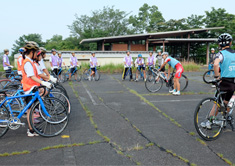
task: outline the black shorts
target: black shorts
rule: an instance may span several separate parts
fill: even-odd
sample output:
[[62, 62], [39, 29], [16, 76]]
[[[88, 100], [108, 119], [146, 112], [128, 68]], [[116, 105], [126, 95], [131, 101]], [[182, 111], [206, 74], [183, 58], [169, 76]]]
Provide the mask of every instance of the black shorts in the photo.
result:
[[71, 75], [75, 70], [75, 74], [76, 73], [75, 69], [76, 70], [74, 66], [73, 69], [72, 67], [70, 71]]
[[58, 68], [54, 68], [56, 69], [53, 69], [53, 72], [56, 74], [54, 75], [58, 75]]
[[226, 79], [222, 79], [222, 81], [219, 86], [221, 92], [222, 91], [227, 92], [227, 93], [222, 95], [222, 99], [228, 101], [230, 100], [234, 93], [235, 89], [235, 83], [232, 82], [232, 80]]
[[145, 67], [143, 66], [138, 66], [137, 69], [139, 69], [142, 70], [140, 69], [145, 70]]
[[[165, 66], [159, 71], [164, 72], [165, 72]], [[159, 68], [161, 67], [160, 65]]]
[[95, 68], [91, 68], [91, 71], [96, 72], [96, 69]]

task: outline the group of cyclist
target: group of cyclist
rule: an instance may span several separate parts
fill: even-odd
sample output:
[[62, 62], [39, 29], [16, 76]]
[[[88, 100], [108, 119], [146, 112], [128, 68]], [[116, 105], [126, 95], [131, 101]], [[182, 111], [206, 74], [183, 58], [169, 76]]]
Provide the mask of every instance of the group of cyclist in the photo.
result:
[[[180, 80], [182, 74], [184, 71], [183, 67], [179, 61], [174, 58], [170, 56], [169, 56], [168, 52], [163, 52], [162, 54], [160, 49], [159, 51], [158, 49], [156, 59], [154, 55], [153, 56], [153, 51], [151, 51], [149, 52], [149, 56], [147, 59], [147, 64], [145, 65], [145, 63], [144, 59], [141, 54], [139, 54], [133, 65], [133, 59], [130, 55], [130, 51], [128, 49], [126, 52], [127, 55], [126, 55], [123, 60], [124, 66], [124, 71], [122, 76], [122, 80], [124, 81], [126, 77], [128, 69], [129, 69], [130, 73], [130, 80], [138, 82], [138, 74], [136, 74], [136, 78], [137, 79], [133, 80], [132, 71], [132, 66], [135, 64], [137, 68], [137, 71], [135, 72], [138, 72], [138, 70], [143, 71], [144, 79], [144, 81], [147, 81], [146, 75], [146, 65], [149, 67], [150, 68], [155, 68], [155, 65], [159, 71], [164, 72], [164, 74], [167, 80], [169, 79], [171, 68], [176, 69], [176, 73], [173, 82], [174, 80], [174, 89], [169, 91], [169, 93], [171, 93], [174, 95], [180, 95], [180, 87], [179, 78]], [[168, 70], [168, 74], [166, 74], [165, 69], [165, 65], [167, 64], [169, 65]], [[156, 66], [156, 61], [158, 62], [158, 66]]]

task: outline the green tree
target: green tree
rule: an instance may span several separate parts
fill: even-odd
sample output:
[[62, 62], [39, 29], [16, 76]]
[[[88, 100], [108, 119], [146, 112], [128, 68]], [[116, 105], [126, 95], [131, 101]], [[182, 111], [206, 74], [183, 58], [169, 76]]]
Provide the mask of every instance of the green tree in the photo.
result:
[[212, 6], [212, 11], [205, 11], [206, 15], [204, 21], [206, 27], [225, 27], [224, 29], [214, 30], [211, 32], [211, 36], [213, 37], [217, 37], [222, 33], [227, 32], [225, 33], [230, 33], [233, 37], [234, 39], [235, 35], [235, 16], [234, 14], [230, 14], [226, 12], [226, 10], [222, 8], [216, 9], [213, 7]]
[[163, 31], [163, 30], [165, 26], [165, 20], [162, 15], [162, 14], [158, 9], [158, 7], [154, 5], [153, 6], [149, 6], [146, 2], [142, 7], [139, 8], [139, 11], [138, 16], [130, 16], [129, 18], [129, 22], [132, 26], [133, 31], [136, 33], [154, 32], [159, 31]]
[[128, 28], [129, 22], [128, 24], [128, 19], [126, 18], [129, 14], [123, 11], [121, 11], [112, 7], [104, 7], [103, 10], [97, 10], [92, 12], [91, 16], [83, 15], [79, 17], [78, 15], [75, 15], [76, 19], [73, 21], [72, 25], [68, 26], [71, 31], [72, 35], [80, 39], [81, 40], [85, 38], [92, 38], [108, 36], [113, 36], [124, 35], [129, 33]]
[[64, 38], [60, 35], [53, 35], [53, 37], [51, 39], [47, 40], [46, 41], [45, 48], [48, 50], [54, 49], [59, 50], [61, 50], [63, 39]]
[[19, 39], [15, 41], [15, 45], [14, 43], [13, 46], [12, 50], [13, 50], [11, 55], [10, 60], [13, 60], [14, 59], [14, 55], [18, 53], [19, 48], [24, 46], [26, 41], [33, 41], [37, 43], [38, 45], [43, 47], [45, 44], [42, 40], [42, 38], [40, 34], [31, 34], [27, 35], [24, 35], [20, 37], [19, 38]]
[[203, 21], [204, 15], [194, 15], [192, 14], [191, 16], [186, 19], [187, 24], [188, 28], [192, 29], [195, 28], [202, 28], [204, 25], [204, 19]]

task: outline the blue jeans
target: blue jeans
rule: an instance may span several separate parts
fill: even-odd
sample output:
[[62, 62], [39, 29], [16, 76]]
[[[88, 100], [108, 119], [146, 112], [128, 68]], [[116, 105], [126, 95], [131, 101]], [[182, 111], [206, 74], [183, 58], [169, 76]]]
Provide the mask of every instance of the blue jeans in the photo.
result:
[[[209, 64], [208, 66], [208, 70], [212, 70], [213, 68], [213, 64]], [[209, 75], [210, 75], [210, 72], [206, 73]], [[213, 73], [214, 73], [214, 72], [213, 71]]]

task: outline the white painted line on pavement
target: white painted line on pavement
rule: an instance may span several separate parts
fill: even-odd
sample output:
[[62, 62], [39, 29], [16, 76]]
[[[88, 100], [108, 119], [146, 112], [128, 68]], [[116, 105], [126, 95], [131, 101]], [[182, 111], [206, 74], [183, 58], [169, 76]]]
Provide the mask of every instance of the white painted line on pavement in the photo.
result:
[[187, 100], [168, 100], [154, 101], [149, 101], [153, 103], [156, 102], [154, 103], [163, 102], [176, 102], [189, 101], [200, 101], [203, 99], [187, 99], [189, 100], [185, 99]]
[[85, 89], [91, 100], [93, 104], [93, 105], [97, 105], [97, 104], [91, 94], [88, 90], [84, 85], [83, 83], [82, 83]]

